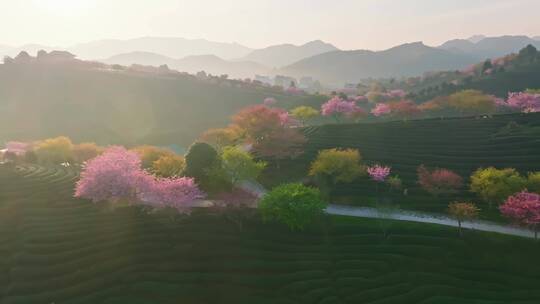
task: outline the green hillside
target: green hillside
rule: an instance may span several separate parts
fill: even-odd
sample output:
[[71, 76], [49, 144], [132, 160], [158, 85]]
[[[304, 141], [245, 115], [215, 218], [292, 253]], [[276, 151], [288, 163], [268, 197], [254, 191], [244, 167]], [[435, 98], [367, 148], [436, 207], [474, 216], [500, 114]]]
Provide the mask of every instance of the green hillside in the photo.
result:
[[530, 45], [521, 50], [518, 54], [511, 54], [495, 60], [501, 60], [505, 63], [492, 65], [491, 61], [478, 63], [469, 73], [458, 71], [434, 72], [417, 79], [408, 79], [398, 82], [397, 86], [409, 92], [409, 97], [416, 101], [426, 101], [439, 96], [450, 95], [458, 91], [470, 89], [478, 90], [503, 98], [507, 97], [509, 92], [519, 92], [540, 87], [540, 53], [534, 46]]
[[0, 301], [4, 304], [83, 303], [95, 304], [204, 303], [400, 303], [538, 303], [540, 296], [537, 258], [540, 253], [540, 246], [529, 240], [469, 231], [464, 238], [458, 238], [456, 230], [437, 226], [390, 221], [390, 235], [385, 240], [379, 228], [379, 222], [373, 220], [333, 217], [325, 229], [315, 228], [302, 233], [291, 233], [281, 226], [260, 223], [257, 219], [247, 220], [242, 230], [219, 216], [199, 214], [182, 221], [172, 222], [168, 216], [141, 212], [134, 208], [106, 211], [91, 203], [70, 198], [76, 173], [68, 169], [33, 166], [18, 167], [17, 174], [4, 165], [0, 167]]
[[[386, 194], [401, 203], [401, 208], [442, 212], [446, 207], [446, 203], [439, 203], [432, 197], [423, 192], [416, 183], [416, 170], [419, 165], [424, 164], [429, 167], [448, 168], [467, 178], [475, 170], [480, 167], [494, 166], [499, 168], [512, 167], [523, 173], [540, 170], [540, 113], [534, 114], [520, 114], [498, 115], [491, 118], [463, 118], [418, 120], [405, 122], [400, 121], [366, 124], [337, 124], [303, 129], [309, 140], [306, 149], [306, 153], [299, 158], [267, 171], [263, 180], [266, 185], [272, 185], [287, 180], [299, 180], [306, 176], [310, 162], [314, 159], [319, 150], [337, 147], [359, 149], [365, 162], [370, 163], [377, 162], [392, 166], [393, 174], [397, 174], [404, 180], [404, 187], [408, 189], [408, 196], [404, 197], [402, 193]], [[374, 201], [375, 186], [365, 178], [360, 178], [356, 183], [339, 185], [334, 193], [335, 198], [351, 204], [368, 204]], [[470, 193], [464, 192], [459, 195], [465, 198], [473, 198]]]
[[253, 85], [244, 85], [238, 81], [199, 80], [190, 75], [157, 75], [150, 73], [134, 73], [63, 66], [32, 64], [0, 64], [0, 141], [9, 139], [22, 140], [44, 138], [61, 135], [66, 135], [77, 141], [96, 141], [100, 143], [130, 144], [136, 143], [188, 145], [204, 131], [212, 127], [221, 127], [227, 124], [231, 115], [246, 105], [261, 103], [264, 98], [272, 96], [284, 104], [291, 104], [309, 97], [294, 97], [282, 94], [278, 91]]

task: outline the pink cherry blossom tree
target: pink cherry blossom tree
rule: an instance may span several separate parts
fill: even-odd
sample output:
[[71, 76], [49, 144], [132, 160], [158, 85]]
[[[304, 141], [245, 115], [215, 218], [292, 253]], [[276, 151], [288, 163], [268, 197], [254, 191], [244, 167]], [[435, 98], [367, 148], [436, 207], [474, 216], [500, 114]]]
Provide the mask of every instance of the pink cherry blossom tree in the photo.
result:
[[391, 167], [378, 165], [374, 165], [374, 166], [367, 167], [367, 171], [371, 179], [377, 182], [384, 182], [388, 176], [389, 176], [391, 171]]
[[379, 117], [390, 114], [391, 112], [391, 108], [389, 105], [382, 103], [378, 103], [371, 111], [371, 112], [374, 116]]
[[76, 183], [75, 197], [83, 198], [92, 200], [93, 202], [108, 201], [116, 202], [120, 200], [134, 201], [137, 197], [137, 190], [142, 178], [144, 178], [141, 168], [141, 161], [138, 155], [134, 152], [128, 151], [122, 147], [116, 146], [107, 149], [105, 153], [89, 161], [84, 165], [80, 176], [80, 180]]
[[531, 227], [533, 230], [535, 235], [535, 239], [538, 239], [538, 227], [540, 223], [540, 194], [523, 191], [507, 198], [504, 204], [500, 206], [500, 210], [503, 215], [515, 221], [520, 224]]
[[518, 93], [509, 93], [508, 99], [506, 103], [510, 108], [515, 109], [524, 113], [531, 113], [540, 112], [540, 94], [533, 94], [522, 92]]
[[205, 194], [199, 190], [193, 178], [184, 177], [174, 178], [157, 178], [148, 174], [144, 174], [139, 185], [138, 199], [144, 204], [156, 208], [171, 208], [175, 209], [180, 213], [189, 213], [197, 201], [204, 198]]
[[80, 180], [76, 183], [75, 197], [89, 199], [95, 202], [109, 201], [116, 203], [122, 201], [132, 204], [141, 204], [156, 208], [170, 207], [182, 212], [189, 212], [195, 201], [206, 196], [199, 189], [192, 178], [156, 178], [141, 168], [141, 159], [137, 153], [118, 146], [108, 148], [103, 154], [86, 162], [81, 173]]
[[30, 150], [31, 146], [31, 144], [23, 142], [13, 141], [11, 141], [6, 143], [6, 152], [12, 153], [17, 156], [21, 156], [25, 154], [26, 152]]
[[436, 169], [431, 171], [427, 169], [423, 164], [417, 168], [418, 182], [423, 189], [433, 195], [438, 196], [442, 194], [449, 194], [457, 192], [461, 188], [463, 187], [463, 181], [462, 177], [450, 170], [446, 169]]
[[352, 113], [357, 112], [362, 110], [357, 106], [355, 101], [347, 101], [342, 99], [338, 96], [335, 96], [321, 106], [321, 112], [323, 116], [333, 116], [338, 123], [339, 121], [339, 116], [346, 116]]
[[405, 121], [412, 117], [420, 114], [421, 112], [418, 107], [415, 103], [409, 100], [403, 100], [396, 102], [392, 103], [389, 105], [391, 113], [393, 113], [393, 115], [401, 117]]
[[379, 203], [379, 183], [384, 183], [391, 172], [391, 167], [387, 166], [375, 165], [371, 166], [368, 166], [366, 169], [368, 174], [372, 180], [376, 182], [377, 205], [378, 207]]

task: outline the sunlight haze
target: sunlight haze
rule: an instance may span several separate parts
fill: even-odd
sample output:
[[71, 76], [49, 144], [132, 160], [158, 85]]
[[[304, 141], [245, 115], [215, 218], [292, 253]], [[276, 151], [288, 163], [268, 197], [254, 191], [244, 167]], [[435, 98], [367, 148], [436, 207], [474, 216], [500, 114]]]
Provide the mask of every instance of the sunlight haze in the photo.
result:
[[253, 48], [259, 48], [274, 44], [289, 43], [299, 44], [318, 39], [331, 43], [342, 49], [385, 49], [405, 42], [422, 41], [429, 45], [436, 45], [452, 38], [465, 38], [476, 34], [493, 35], [540, 35], [540, 22], [534, 22], [540, 9], [540, 0], [459, 0], [446, 2], [429, 0], [412, 1], [368, 0], [339, 0], [335, 1], [309, 0], [286, 1], [282, 0], [236, 0], [224, 1], [198, 0], [158, 0], [154, 1], [136, 0], [29, 0], [10, 1], [1, 0], [2, 9], [0, 13], [0, 44], [15, 46], [31, 43], [59, 46], [66, 46], [101, 39], [127, 39], [145, 36], [165, 36], [238, 43]]

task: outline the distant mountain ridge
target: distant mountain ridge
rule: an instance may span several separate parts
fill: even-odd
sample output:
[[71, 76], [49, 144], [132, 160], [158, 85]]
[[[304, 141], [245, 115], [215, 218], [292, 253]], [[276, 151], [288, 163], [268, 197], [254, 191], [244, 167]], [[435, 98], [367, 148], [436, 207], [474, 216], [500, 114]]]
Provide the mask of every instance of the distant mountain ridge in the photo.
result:
[[205, 55], [212, 54], [227, 59], [231, 59], [241, 57], [246, 55], [253, 50], [236, 43], [226, 43], [210, 41], [202, 39], [189, 39], [173, 37], [172, 38], [164, 37], [143, 37], [127, 40], [102, 40], [81, 44], [68, 48], [68, 50], [83, 59], [95, 59], [106, 58], [123, 53], [135, 52], [133, 51], [156, 53], [165, 56], [175, 58], [179, 58], [196, 55]]
[[214, 55], [205, 55], [187, 56], [180, 59], [176, 59], [154, 53], [142, 52], [134, 52], [116, 55], [100, 61], [109, 64], [118, 64], [128, 66], [135, 64], [146, 65], [155, 67], [166, 64], [169, 68], [183, 72], [194, 74], [201, 71], [215, 75], [221, 75], [226, 74], [233, 78], [251, 78], [256, 74], [267, 74], [271, 72], [269, 68], [258, 63], [249, 61], [228, 61]]
[[412, 76], [420, 75], [424, 72], [462, 68], [477, 61], [474, 57], [427, 46], [420, 42], [416, 42], [398, 46], [387, 50], [377, 52], [364, 50], [346, 51], [335, 51], [307, 58], [282, 69], [278, 72], [288, 75], [298, 77], [309, 75], [325, 83], [340, 85], [344, 83], [355, 83], [363, 79], [371, 77], [376, 78], [382, 78]]
[[203, 70], [214, 75], [227, 74], [234, 78], [252, 78], [257, 74], [272, 76], [278, 74], [297, 77], [310, 76], [323, 83], [342, 86], [346, 82], [356, 82], [363, 78], [418, 76], [425, 72], [443, 70], [456, 70], [485, 59], [498, 57], [517, 52], [530, 43], [540, 49], [540, 37], [514, 36], [487, 37], [483, 35], [477, 35], [464, 39], [456, 39], [448, 41], [437, 47], [432, 47], [417, 43], [411, 43], [395, 47], [389, 50], [376, 52], [365, 50], [342, 51], [331, 44], [318, 40], [312, 41], [301, 45], [285, 44], [271, 46], [261, 49], [253, 49], [234, 43], [225, 43], [196, 39], [147, 37], [125, 40], [103, 40], [86, 43], [66, 48], [57, 48], [31, 44], [20, 47], [0, 46], [0, 54], [13, 56], [22, 50], [34, 55], [38, 50], [67, 50], [82, 59], [102, 61], [110, 64], [115, 63], [126, 65], [136, 64], [156, 66], [167, 64], [170, 68], [192, 73]]
[[271, 46], [261, 49], [255, 50], [240, 60], [251, 61], [270, 67], [277, 68], [289, 65], [302, 59], [329, 52], [339, 50], [338, 48], [331, 44], [319, 40], [315, 40], [299, 46], [291, 44], [284, 44]]
[[540, 49], [540, 41], [534, 39], [526, 36], [501, 36], [499, 37], [488, 37], [481, 39], [476, 42], [470, 39], [456, 39], [448, 41], [441, 45], [439, 48], [455, 52], [458, 52], [472, 56], [474, 56], [480, 60], [484, 60], [490, 58], [497, 58], [511, 53], [515, 53], [526, 46], [530, 44]]

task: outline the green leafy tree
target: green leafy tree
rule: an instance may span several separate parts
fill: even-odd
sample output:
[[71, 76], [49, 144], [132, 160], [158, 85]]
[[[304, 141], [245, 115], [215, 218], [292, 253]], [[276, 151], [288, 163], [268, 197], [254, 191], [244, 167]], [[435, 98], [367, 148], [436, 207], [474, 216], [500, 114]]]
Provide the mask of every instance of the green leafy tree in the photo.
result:
[[225, 147], [221, 155], [222, 166], [230, 177], [231, 183], [235, 184], [240, 181], [256, 179], [264, 169], [266, 167], [266, 163], [261, 161], [256, 161], [251, 154], [238, 147]]
[[392, 176], [387, 179], [387, 183], [392, 191], [397, 191], [402, 189], [403, 185], [402, 179], [399, 176], [395, 175], [396, 176]]
[[37, 144], [37, 145], [34, 151], [39, 162], [44, 163], [59, 164], [64, 162], [68, 162], [73, 160], [73, 145], [71, 141], [68, 137], [61, 136], [59, 137], [47, 139]]
[[451, 217], [455, 218], [458, 222], [458, 230], [460, 237], [462, 234], [462, 222], [466, 220], [472, 220], [478, 217], [479, 210], [474, 204], [466, 202], [454, 202], [449, 205], [448, 210]]
[[323, 199], [319, 190], [315, 188], [308, 187], [298, 183], [292, 183], [279, 186], [273, 189], [263, 197], [259, 205], [259, 209], [265, 221], [274, 220], [286, 224], [292, 230], [302, 230], [308, 225], [315, 221], [318, 217], [322, 216], [327, 205]]
[[540, 172], [532, 172], [528, 174], [527, 185], [527, 189], [532, 192], [534, 192], [540, 194]]
[[156, 175], [162, 177], [168, 178], [177, 176], [181, 176], [185, 168], [185, 160], [182, 156], [176, 155], [163, 155], [157, 160], [153, 162], [152, 168], [152, 172]]
[[294, 108], [291, 112], [292, 116], [299, 120], [303, 127], [306, 123], [306, 122], [318, 116], [319, 115], [319, 111], [312, 107], [306, 106], [301, 106]]
[[80, 164], [81, 164], [103, 153], [104, 152], [104, 148], [100, 147], [94, 143], [83, 143], [75, 145], [74, 145], [72, 150], [73, 156], [74, 161]]
[[527, 180], [523, 177], [513, 168], [499, 169], [492, 167], [484, 169], [481, 168], [474, 172], [471, 178], [470, 190], [480, 196], [484, 201], [488, 202], [491, 207], [493, 203], [499, 204], [511, 195], [523, 190], [527, 185]]
[[463, 114], [472, 114], [476, 115], [485, 114], [492, 114], [496, 110], [496, 106], [494, 98], [479, 91], [475, 90], [464, 90], [450, 95], [448, 101], [448, 105]]
[[216, 151], [213, 147], [206, 143], [197, 142], [191, 145], [185, 157], [186, 165], [186, 175], [199, 179], [204, 178], [208, 169], [212, 167], [215, 163], [219, 161], [218, 155]]
[[162, 156], [175, 156], [174, 152], [170, 150], [154, 146], [148, 145], [142, 145], [144, 146], [139, 146], [132, 149], [135, 152], [140, 156], [141, 160], [141, 164], [144, 169], [151, 169], [155, 161], [159, 160]]
[[335, 148], [320, 151], [317, 157], [310, 167], [309, 175], [329, 180], [335, 184], [341, 182], [348, 183], [346, 182], [351, 182], [365, 172], [365, 168], [361, 163], [361, 157], [359, 151], [355, 149], [350, 149], [340, 150]]
[[224, 147], [234, 145], [238, 143], [243, 137], [244, 133], [242, 129], [234, 125], [232, 125], [226, 128], [214, 129], [207, 130], [201, 137], [202, 141], [210, 144], [219, 150], [223, 149]]

